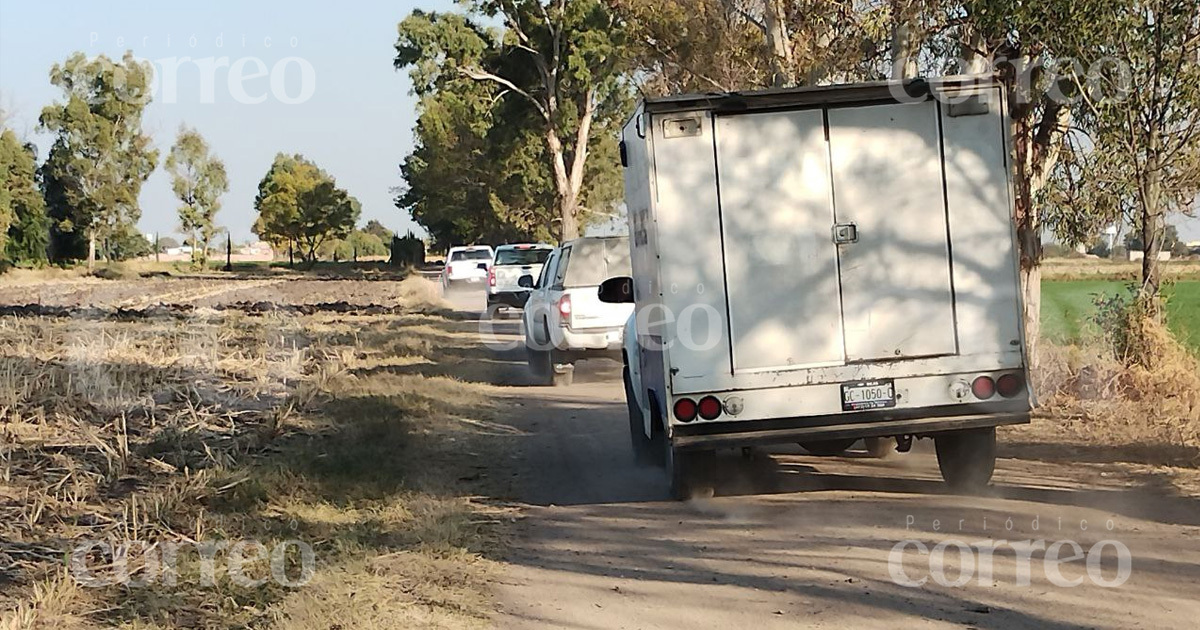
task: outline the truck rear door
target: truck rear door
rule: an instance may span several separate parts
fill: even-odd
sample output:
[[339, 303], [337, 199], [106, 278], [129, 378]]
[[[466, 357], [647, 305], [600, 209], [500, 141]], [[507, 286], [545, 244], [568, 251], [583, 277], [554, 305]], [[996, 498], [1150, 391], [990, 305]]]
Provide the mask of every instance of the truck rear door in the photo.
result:
[[721, 116], [716, 119], [717, 162], [728, 295], [731, 352], [734, 372], [810, 367], [840, 363], [844, 360], [836, 248], [829, 231], [835, 220], [823, 112], [819, 110]]
[[892, 104], [717, 116], [715, 141], [726, 274], [730, 350], [733, 373], [803, 368], [856, 362], [936, 356], [957, 352], [937, 103], [930, 101], [917, 104]]
[[830, 109], [828, 116], [836, 222], [845, 232], [839, 245], [841, 294], [847, 361], [864, 361], [955, 354], [956, 344], [946, 210], [936, 102], [928, 101], [918, 104], [893, 104]]

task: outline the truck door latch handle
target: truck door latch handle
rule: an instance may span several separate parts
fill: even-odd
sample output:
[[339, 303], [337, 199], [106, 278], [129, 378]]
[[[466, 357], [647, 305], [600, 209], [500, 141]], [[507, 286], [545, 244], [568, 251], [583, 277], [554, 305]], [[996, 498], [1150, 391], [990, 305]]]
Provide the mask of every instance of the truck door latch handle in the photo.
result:
[[835, 224], [832, 229], [833, 235], [833, 241], [837, 244], [846, 244], [858, 242], [858, 231], [855, 223], [843, 223]]

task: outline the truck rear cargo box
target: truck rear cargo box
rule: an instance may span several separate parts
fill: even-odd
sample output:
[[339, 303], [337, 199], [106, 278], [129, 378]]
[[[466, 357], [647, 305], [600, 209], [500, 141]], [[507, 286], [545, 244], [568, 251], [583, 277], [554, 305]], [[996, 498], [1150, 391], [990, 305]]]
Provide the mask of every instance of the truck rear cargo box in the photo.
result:
[[[769, 91], [646, 99], [623, 130], [622, 146], [633, 263], [633, 291], [638, 317], [635, 344], [626, 336], [634, 399], [644, 414], [647, 438], [659, 431], [675, 447], [708, 447], [748, 442], [914, 433], [927, 429], [976, 428], [1028, 420], [1029, 401], [1008, 160], [1005, 100], [1001, 87], [990, 79], [955, 78]], [[695, 402], [713, 396], [722, 406], [717, 417], [682, 420], [672, 411], [680, 399]], [[1007, 376], [1004, 396], [973, 389], [982, 376], [994, 383]]]

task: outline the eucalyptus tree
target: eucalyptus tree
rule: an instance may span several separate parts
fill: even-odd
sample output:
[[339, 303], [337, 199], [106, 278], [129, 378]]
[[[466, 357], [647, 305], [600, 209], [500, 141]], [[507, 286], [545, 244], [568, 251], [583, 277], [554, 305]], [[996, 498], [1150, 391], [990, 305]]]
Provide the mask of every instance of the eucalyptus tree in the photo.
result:
[[46, 161], [41, 168], [43, 190], [52, 222], [52, 254], [59, 260], [86, 257], [90, 268], [95, 260], [97, 242], [114, 236], [135, 225], [141, 214], [138, 199], [142, 185], [154, 170], [158, 156], [150, 136], [142, 132], [142, 115], [151, 98], [152, 67], [127, 53], [119, 63], [103, 55], [90, 58], [78, 51], [61, 64], [55, 64], [50, 73], [50, 82], [62, 91], [62, 100], [44, 108], [40, 117], [40, 126], [55, 136]]
[[178, 136], [165, 161], [165, 167], [172, 177], [172, 188], [180, 203], [178, 211], [182, 231], [190, 236], [193, 263], [200, 268], [206, 266], [209, 246], [218, 231], [215, 217], [221, 206], [220, 198], [228, 189], [229, 185], [224, 163], [210, 152], [208, 144], [196, 130], [181, 126]]
[[[591, 151], [606, 137], [611, 144], [618, 123], [627, 114], [630, 103], [630, 85], [625, 74], [628, 62], [625, 28], [602, 0], [475, 0], [466, 4], [474, 16], [503, 23], [500, 32], [484, 28], [466, 16], [415, 11], [400, 24], [394, 64], [398, 69], [409, 68], [416, 93], [424, 99], [444, 91], [468, 91], [459, 80], [464, 77], [488, 87], [489, 102], [508, 108], [503, 115], [521, 124], [516, 128], [534, 130], [544, 150], [542, 157], [549, 169], [556, 213], [553, 232], [563, 240], [578, 237], [586, 211], [601, 212], [600, 208], [587, 208], [587, 183]], [[534, 147], [518, 142], [525, 155], [532, 155]], [[495, 112], [488, 106], [488, 117]]]
[[48, 236], [48, 225], [45, 213], [45, 204], [36, 182], [36, 163], [35, 150], [32, 144], [21, 142], [12, 130], [4, 129], [0, 131], [0, 258], [16, 263], [34, 263], [45, 260], [45, 252]]

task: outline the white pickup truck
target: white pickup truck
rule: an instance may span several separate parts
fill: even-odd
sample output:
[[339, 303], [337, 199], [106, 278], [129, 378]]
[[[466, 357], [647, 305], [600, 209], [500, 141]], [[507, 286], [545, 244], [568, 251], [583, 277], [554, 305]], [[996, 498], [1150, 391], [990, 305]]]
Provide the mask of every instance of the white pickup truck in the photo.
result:
[[442, 279], [443, 290], [448, 291], [463, 283], [482, 283], [487, 280], [494, 253], [493, 249], [489, 246], [461, 246], [450, 248], [447, 254], [446, 264], [443, 270]]
[[599, 290], [603, 301], [637, 305], [624, 334], [625, 377], [634, 451], [640, 461], [658, 461], [668, 468], [674, 494], [685, 497], [715, 448], [798, 442], [814, 452], [836, 452], [859, 439], [895, 439], [903, 451], [914, 437], [933, 437], [943, 478], [953, 487], [970, 490], [988, 485], [995, 465], [995, 426], [1028, 422], [1030, 407], [1008, 160], [1005, 96], [992, 80], [969, 77], [646, 99], [624, 128], [621, 147], [631, 239], [633, 277], [608, 280]]
[[627, 237], [585, 237], [564, 243], [552, 252], [536, 282], [523, 275], [518, 282], [532, 290], [522, 313], [529, 367], [536, 378], [552, 385], [571, 385], [574, 363], [580, 359], [605, 358], [620, 360], [625, 323], [633, 311], [632, 304], [608, 304], [599, 299], [598, 286], [611, 277], [627, 277], [631, 273], [629, 244]]
[[486, 314], [489, 319], [497, 316], [502, 308], [523, 308], [531, 292], [530, 288], [520, 286], [520, 279], [527, 276], [532, 279], [537, 278], [554, 248], [544, 244], [509, 244], [497, 247], [489, 270], [486, 291]]

